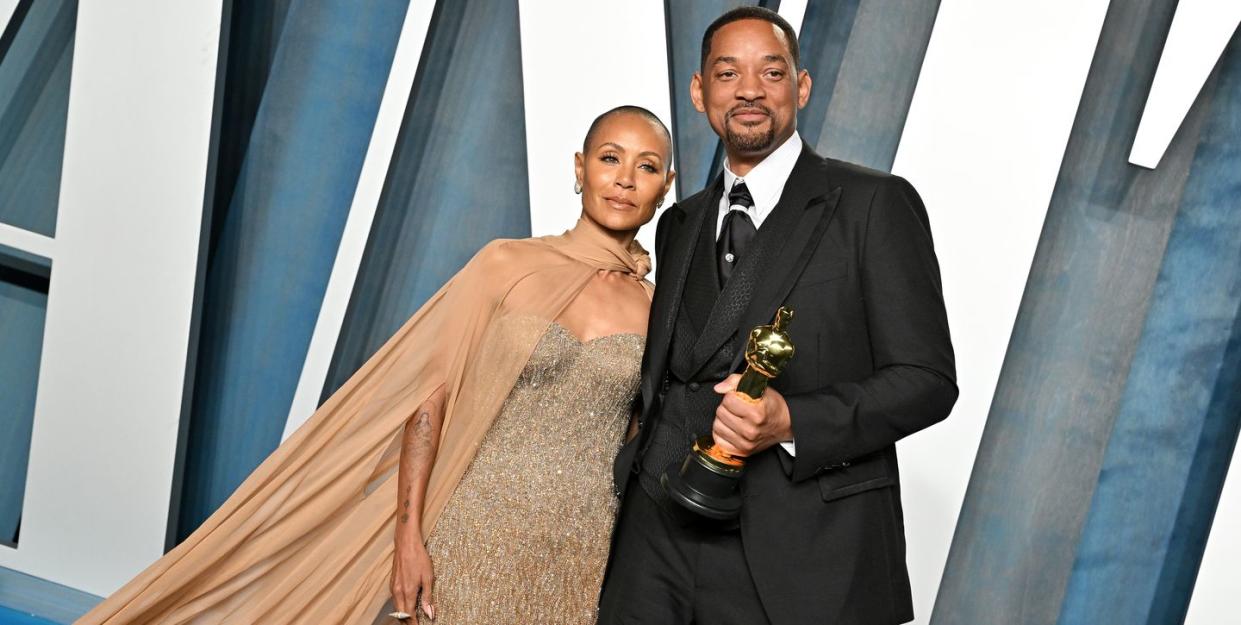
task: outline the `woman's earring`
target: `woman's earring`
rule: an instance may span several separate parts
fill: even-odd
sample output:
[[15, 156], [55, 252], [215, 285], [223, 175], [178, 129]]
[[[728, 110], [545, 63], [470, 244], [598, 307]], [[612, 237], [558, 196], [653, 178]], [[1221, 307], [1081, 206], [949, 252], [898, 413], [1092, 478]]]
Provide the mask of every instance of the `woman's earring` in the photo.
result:
[[574, 186], [574, 190], [575, 194], [581, 194], [583, 190], [580, 180], [576, 180]]
[[655, 204], [655, 208], [657, 209], [662, 208], [662, 206], [664, 202], [664, 198], [660, 197]]

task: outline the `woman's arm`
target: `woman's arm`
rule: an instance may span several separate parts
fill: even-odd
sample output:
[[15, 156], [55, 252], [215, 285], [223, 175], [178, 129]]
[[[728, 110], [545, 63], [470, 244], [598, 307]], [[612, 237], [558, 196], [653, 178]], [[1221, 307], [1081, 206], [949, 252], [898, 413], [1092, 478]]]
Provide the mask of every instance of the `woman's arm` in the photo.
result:
[[625, 437], [624, 442], [627, 443], [633, 440], [638, 435], [638, 426], [641, 408], [640, 405], [632, 411], [630, 420]]
[[440, 429], [443, 421], [445, 393], [442, 385], [420, 406], [406, 423], [402, 437], [397, 482], [398, 493], [394, 561], [391, 584], [394, 606], [397, 611], [412, 614], [421, 592], [421, 609], [433, 619], [434, 610], [431, 598], [434, 578], [432, 564], [426, 550], [421, 530], [421, 514], [431, 470], [437, 453]]

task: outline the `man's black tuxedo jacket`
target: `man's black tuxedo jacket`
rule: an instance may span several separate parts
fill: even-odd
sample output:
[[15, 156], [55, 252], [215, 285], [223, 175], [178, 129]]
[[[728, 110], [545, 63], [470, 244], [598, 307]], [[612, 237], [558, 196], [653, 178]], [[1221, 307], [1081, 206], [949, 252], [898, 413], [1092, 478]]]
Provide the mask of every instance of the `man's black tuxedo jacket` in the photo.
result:
[[[796, 310], [789, 333], [797, 353], [773, 386], [785, 396], [791, 413], [795, 458], [776, 446], [749, 458], [741, 486], [744, 499], [740, 528], [746, 558], [765, 609], [774, 625], [829, 623], [834, 625], [902, 623], [912, 619], [895, 441], [946, 418], [957, 398], [954, 359], [943, 302], [940, 277], [925, 208], [913, 188], [903, 178], [820, 157], [805, 145], [779, 200], [751, 245], [773, 245], [772, 259], [734, 327], [704, 329], [708, 354], [733, 335], [770, 322], [780, 304]], [[667, 209], [658, 222], [656, 238], [656, 283], [643, 366], [639, 436], [623, 448], [615, 463], [616, 483], [622, 497], [653, 423], [660, 418], [669, 348], [697, 235], [702, 227], [714, 228], [723, 181], [718, 177], [709, 188]]]

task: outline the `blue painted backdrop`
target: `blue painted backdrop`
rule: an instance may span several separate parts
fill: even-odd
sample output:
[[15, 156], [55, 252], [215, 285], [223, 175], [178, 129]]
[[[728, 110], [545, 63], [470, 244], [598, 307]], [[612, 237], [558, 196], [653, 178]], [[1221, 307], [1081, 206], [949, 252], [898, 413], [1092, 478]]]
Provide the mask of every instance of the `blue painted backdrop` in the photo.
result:
[[437, 3], [387, 179], [323, 395], [328, 397], [430, 296], [480, 248], [494, 238], [530, 237], [530, 225], [520, 44], [516, 0], [459, 0]]
[[937, 625], [983, 623], [1004, 615], [1005, 622], [1124, 625], [1182, 622], [1241, 419], [1238, 317], [1241, 290], [1241, 153], [1237, 152], [1241, 128], [1241, 54], [1236, 37], [1188, 115], [1157, 169], [1150, 171], [1128, 164], [1128, 155], [1177, 3], [1171, 0], [1133, 0], [1109, 8], [1058, 179], [963, 506], [932, 620]]
[[[1234, 40], [1156, 171], [1129, 166], [1127, 154], [1175, 7], [1175, 0], [1132, 0], [1109, 10], [1041, 238], [932, 618], [934, 623], [1175, 623], [1182, 619], [1241, 420], [1241, 162], [1241, 44]], [[227, 31], [215, 173], [186, 446], [179, 537], [191, 532], [279, 442], [407, 8], [405, 0], [359, 4], [340, 0], [279, 0], [232, 4]], [[530, 233], [517, 0], [438, 2], [419, 70], [324, 395], [335, 390], [374, 349], [486, 240]], [[803, 64], [815, 78], [815, 95], [798, 119], [803, 137], [823, 154], [886, 170], [893, 161], [939, 2], [810, 2], [801, 36]], [[22, 28], [0, 40], [0, 221], [52, 235], [75, 4], [69, 0], [20, 3]], [[0, 407], [0, 541], [16, 531], [39, 346], [48, 266], [19, 254], [0, 252]], [[666, 1], [674, 130], [683, 196], [697, 191], [720, 166], [718, 141], [687, 98], [704, 27], [732, 3]]]
[[[233, 23], [239, 26], [230, 41], [225, 118], [243, 121], [221, 134], [234, 134], [221, 158], [240, 159], [222, 167], [216, 196], [229, 199], [212, 217], [212, 238], [207, 257], [198, 354], [189, 425], [179, 536], [183, 538], [213, 511], [279, 442], [350, 205], [407, 6], [406, 0], [375, 1], [361, 5], [345, 0], [295, 0], [288, 4], [234, 3]], [[238, 132], [247, 134], [242, 152]], [[231, 193], [218, 187], [233, 182]], [[257, 101], [252, 123], [248, 114]]]

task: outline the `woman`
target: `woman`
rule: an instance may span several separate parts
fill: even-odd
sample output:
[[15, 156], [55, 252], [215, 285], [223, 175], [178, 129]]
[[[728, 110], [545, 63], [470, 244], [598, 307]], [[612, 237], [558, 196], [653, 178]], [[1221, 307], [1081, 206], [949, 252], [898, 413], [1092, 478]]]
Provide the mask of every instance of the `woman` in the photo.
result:
[[565, 235], [489, 243], [255, 471], [216, 513], [186, 540], [78, 621], [79, 625], [135, 623], [317, 623], [366, 624], [385, 621], [387, 608], [411, 615], [418, 606], [437, 623], [592, 623], [615, 508], [609, 468], [628, 426], [637, 385], [651, 286], [642, 279], [651, 264], [633, 236], [653, 215], [673, 181], [669, 133], [653, 114], [639, 107], [619, 107], [597, 118], [574, 162], [584, 211], [576, 226]]

